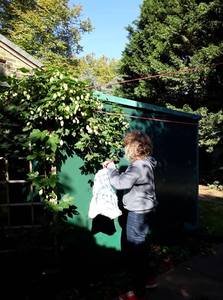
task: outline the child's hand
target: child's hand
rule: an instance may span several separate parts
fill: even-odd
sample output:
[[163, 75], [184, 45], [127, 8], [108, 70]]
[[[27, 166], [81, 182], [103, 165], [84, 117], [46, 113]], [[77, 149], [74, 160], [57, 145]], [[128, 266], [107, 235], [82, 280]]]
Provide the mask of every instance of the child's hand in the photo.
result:
[[115, 165], [113, 164], [115, 163], [111, 160], [108, 160], [102, 163], [103, 168], [107, 168], [109, 164]]

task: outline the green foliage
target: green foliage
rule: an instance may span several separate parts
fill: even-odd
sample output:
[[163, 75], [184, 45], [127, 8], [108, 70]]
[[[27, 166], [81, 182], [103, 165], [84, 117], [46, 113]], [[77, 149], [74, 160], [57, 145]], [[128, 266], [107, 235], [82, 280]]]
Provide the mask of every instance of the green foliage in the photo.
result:
[[219, 111], [215, 113], [211, 112], [205, 107], [201, 107], [196, 110], [192, 110], [190, 106], [188, 105], [184, 105], [182, 109], [177, 108], [171, 104], [167, 104], [168, 109], [169, 108], [174, 109], [186, 112], [193, 113], [197, 114], [201, 116], [201, 118], [199, 122], [199, 146], [204, 148], [208, 152], [213, 152], [216, 146], [221, 146], [223, 142], [222, 138], [223, 134], [223, 110], [219, 110]]
[[214, 189], [219, 191], [223, 191], [223, 185], [221, 185], [219, 181], [215, 181], [211, 184], [208, 184], [208, 186], [210, 189]]
[[33, 169], [27, 178], [33, 183], [34, 191], [44, 201], [49, 201], [53, 206], [57, 205], [62, 201], [67, 201], [67, 196], [63, 195], [57, 174], [60, 170], [62, 164], [68, 156], [76, 154], [83, 159], [84, 163], [82, 167], [82, 172], [87, 173], [94, 173], [101, 167], [101, 163], [107, 158], [117, 159], [122, 148], [122, 137], [128, 126], [127, 122], [119, 109], [113, 108], [117, 114], [102, 114], [103, 104], [95, 98], [84, 82], [80, 81], [64, 70], [51, 68], [46, 70], [35, 70], [33, 75], [18, 79], [14, 77], [9, 78], [10, 88], [0, 94], [0, 156], [8, 158], [8, 157], [19, 156], [25, 157], [32, 162]]
[[82, 7], [79, 5], [69, 6], [67, 0], [35, 0], [24, 1], [10, 0], [8, 1], [3, 1], [0, 5], [0, 9], [1, 31], [4, 35], [27, 51], [30, 54], [40, 59], [45, 63], [57, 65], [70, 64], [76, 65], [75, 54], [81, 52], [80, 40], [83, 33], [91, 31], [92, 29], [89, 19], [83, 20], [81, 18]]
[[215, 113], [211, 112], [209, 112], [207, 108], [202, 107], [195, 111], [203, 117], [200, 121], [200, 128], [199, 126], [200, 137], [199, 141], [200, 145], [201, 146], [206, 148], [207, 152], [213, 152], [216, 145], [222, 145], [223, 139], [222, 141], [223, 127], [223, 110], [221, 110]]
[[[54, 226], [56, 224], [58, 227], [64, 221], [68, 220], [69, 216], [71, 219], [73, 216], [78, 214], [77, 209], [78, 208], [74, 205], [73, 204], [73, 198], [70, 196], [66, 194], [61, 198], [59, 202], [55, 201], [53, 201], [45, 200], [45, 205], [48, 210], [52, 215], [52, 219], [51, 219]], [[50, 199], [56, 199], [56, 194], [55, 196], [52, 192], [51, 194], [52, 198]]]
[[[199, 143], [201, 147], [211, 154], [212, 168], [220, 171], [222, 154], [222, 105], [223, 83], [223, 37], [221, 33], [223, 28], [223, 2], [218, 0], [209, 1], [185, 0], [144, 0], [142, 4], [139, 18], [127, 29], [129, 33], [129, 41], [122, 55], [120, 73], [126, 81], [142, 77], [157, 75], [149, 79], [132, 81], [121, 85], [118, 91], [125, 97], [164, 106], [171, 104], [174, 109], [181, 109], [199, 114], [203, 117], [200, 122], [200, 134]], [[213, 162], [217, 156], [218, 165]], [[215, 176], [211, 181], [219, 179]]]
[[91, 86], [95, 87], [98, 90], [103, 88], [104, 91], [111, 91], [111, 87], [108, 86], [109, 83], [114, 83], [115, 80], [117, 80], [118, 73], [119, 61], [114, 59], [109, 59], [105, 56], [102, 56], [98, 58], [96, 58], [94, 54], [90, 54], [83, 57], [79, 60], [78, 67], [78, 72], [83, 80], [87, 80]]
[[168, 76], [158, 77], [152, 78], [148, 80], [142, 80], [123, 85], [120, 88], [124, 96], [134, 99], [162, 105], [167, 102], [172, 104], [177, 107], [181, 107], [185, 104], [189, 104], [194, 110], [202, 106], [206, 107], [212, 111], [218, 111], [221, 107], [223, 87], [223, 67], [222, 63], [223, 51], [223, 39], [221, 34], [223, 27], [223, 2], [218, 0], [204, 2], [193, 0], [144, 0], [141, 7], [141, 13], [138, 19], [134, 22], [132, 26], [128, 26], [129, 38], [129, 43], [127, 44], [121, 60], [121, 73], [125, 79], [132, 79], [155, 74], [168, 74]]

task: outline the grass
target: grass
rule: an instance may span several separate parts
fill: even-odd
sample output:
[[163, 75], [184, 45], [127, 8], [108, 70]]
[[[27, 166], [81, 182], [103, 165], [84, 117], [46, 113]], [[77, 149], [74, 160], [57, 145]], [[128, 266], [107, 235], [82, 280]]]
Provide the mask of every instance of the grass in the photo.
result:
[[200, 212], [200, 226], [206, 230], [208, 234], [214, 237], [223, 237], [223, 200], [210, 200], [208, 201], [204, 200], [200, 200], [199, 206]]

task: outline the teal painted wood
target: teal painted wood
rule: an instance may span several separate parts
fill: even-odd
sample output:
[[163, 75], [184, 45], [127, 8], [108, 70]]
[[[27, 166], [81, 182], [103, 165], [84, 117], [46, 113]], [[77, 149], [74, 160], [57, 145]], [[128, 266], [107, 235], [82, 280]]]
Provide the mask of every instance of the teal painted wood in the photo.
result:
[[[87, 228], [90, 233], [92, 226], [92, 220], [88, 217], [88, 213], [89, 205], [92, 195], [92, 188], [88, 180], [93, 180], [95, 174], [87, 175], [82, 175], [79, 168], [83, 165], [83, 161], [76, 156], [66, 160], [62, 167], [60, 175], [60, 180], [63, 185], [67, 187], [67, 191], [75, 198], [74, 205], [77, 205], [79, 215], [69, 219], [69, 222], [80, 228], [78, 232], [81, 236]], [[111, 236], [100, 232], [94, 235], [92, 233], [92, 238], [96, 244], [102, 246], [117, 249], [115, 250], [120, 250], [120, 245], [121, 229], [119, 225], [118, 220], [114, 220], [114, 225], [117, 231]], [[83, 247], [88, 247], [88, 243], [93, 241], [86, 239], [84, 243]], [[76, 235], [77, 240], [80, 238]], [[89, 238], [89, 235], [86, 237]]]

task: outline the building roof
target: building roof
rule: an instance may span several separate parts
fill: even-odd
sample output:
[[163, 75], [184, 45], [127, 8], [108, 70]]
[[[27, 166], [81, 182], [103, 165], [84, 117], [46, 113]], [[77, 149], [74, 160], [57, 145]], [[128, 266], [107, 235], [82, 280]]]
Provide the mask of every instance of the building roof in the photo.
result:
[[0, 42], [1, 42], [6, 45], [6, 46], [14, 51], [24, 58], [29, 62], [36, 66], [36, 67], [40, 67], [39, 68], [43, 66], [43, 64], [32, 56], [33, 55], [28, 54], [25, 50], [22, 49], [18, 46], [9, 40], [4, 36], [0, 34]]
[[178, 111], [176, 110], [170, 109], [156, 105], [151, 104], [132, 100], [115, 96], [109, 95], [99, 91], [95, 91], [94, 94], [96, 97], [103, 101], [108, 101], [117, 104], [125, 106], [133, 107], [141, 109], [144, 109], [156, 112], [168, 114], [173, 115], [178, 117], [187, 118], [194, 120], [198, 120], [202, 117], [201, 116], [196, 114]]

